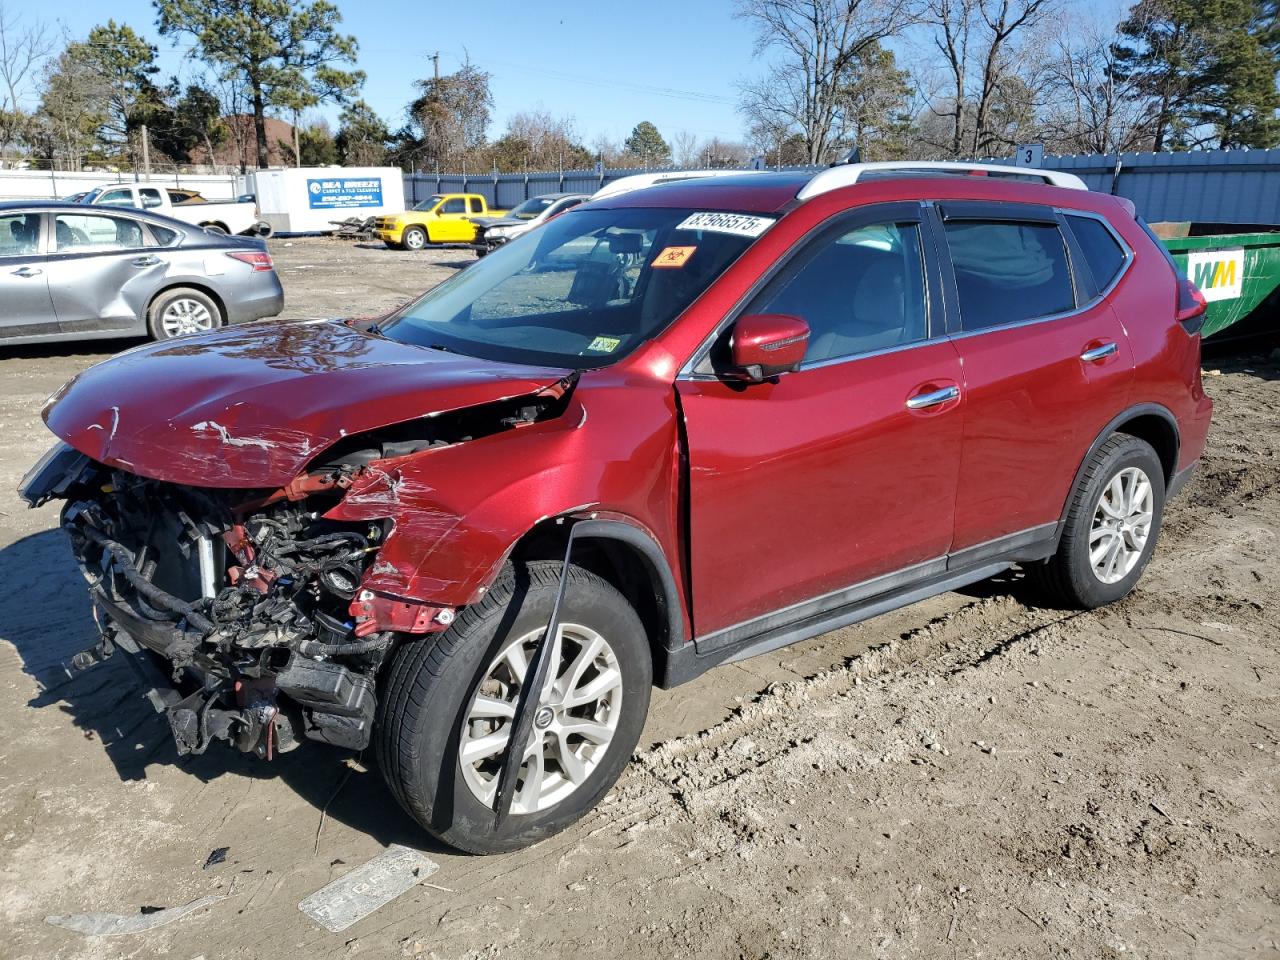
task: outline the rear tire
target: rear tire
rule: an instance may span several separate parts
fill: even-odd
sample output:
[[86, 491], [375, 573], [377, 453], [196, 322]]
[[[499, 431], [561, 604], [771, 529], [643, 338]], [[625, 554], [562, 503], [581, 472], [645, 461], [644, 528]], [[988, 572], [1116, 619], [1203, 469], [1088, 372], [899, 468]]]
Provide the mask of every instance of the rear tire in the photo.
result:
[[[534, 728], [531, 742], [541, 751], [526, 761], [512, 810], [500, 829], [495, 829], [492, 802], [496, 770], [506, 748], [501, 733], [509, 729], [527, 646], [546, 629], [562, 569], [559, 562], [537, 562], [506, 569], [481, 601], [463, 610], [446, 632], [405, 642], [392, 660], [380, 700], [376, 737], [378, 761], [387, 784], [403, 808], [436, 838], [467, 852], [488, 854], [512, 850], [536, 843], [568, 827], [600, 802], [627, 764], [645, 722], [652, 683], [652, 662], [645, 631], [636, 613], [612, 585], [582, 568], [570, 565], [562, 615], [565, 637], [556, 675], [561, 681], [550, 702], [555, 705], [545, 724]], [[575, 705], [574, 690], [591, 699]]]
[[222, 325], [226, 321], [220, 308], [214, 300], [206, 294], [193, 288], [177, 287], [163, 292], [153, 300], [148, 310], [147, 321], [148, 330], [152, 338], [159, 341], [192, 334], [206, 332]]
[[1093, 609], [1127, 596], [1139, 580], [1157, 544], [1165, 496], [1164, 468], [1154, 449], [1143, 440], [1118, 433], [1108, 438], [1092, 455], [1071, 500], [1057, 553], [1042, 563], [1026, 565], [1027, 576], [1052, 601], [1071, 608]]

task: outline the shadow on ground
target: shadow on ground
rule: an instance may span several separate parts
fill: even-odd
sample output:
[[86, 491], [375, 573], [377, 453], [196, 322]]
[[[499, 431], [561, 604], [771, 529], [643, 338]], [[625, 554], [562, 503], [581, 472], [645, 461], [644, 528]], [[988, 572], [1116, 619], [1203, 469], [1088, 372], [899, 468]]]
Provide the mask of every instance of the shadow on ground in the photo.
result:
[[18, 541], [0, 551], [0, 581], [10, 586], [0, 597], [0, 637], [15, 646], [25, 671], [37, 681], [40, 690], [27, 704], [34, 708], [59, 711], [88, 739], [98, 741], [123, 780], [144, 780], [151, 764], [173, 765], [206, 783], [230, 774], [259, 779], [279, 778], [319, 810], [327, 808], [327, 816], [386, 843], [433, 848], [431, 838], [398, 807], [372, 765], [372, 749], [364, 753], [365, 773], [346, 766], [350, 753], [310, 742], [267, 763], [218, 741], [202, 756], [179, 757], [165, 719], [153, 711], [122, 651], [82, 674], [69, 670], [71, 657], [96, 643], [99, 633], [83, 579], [76, 567], [65, 536], [60, 530], [46, 530]]

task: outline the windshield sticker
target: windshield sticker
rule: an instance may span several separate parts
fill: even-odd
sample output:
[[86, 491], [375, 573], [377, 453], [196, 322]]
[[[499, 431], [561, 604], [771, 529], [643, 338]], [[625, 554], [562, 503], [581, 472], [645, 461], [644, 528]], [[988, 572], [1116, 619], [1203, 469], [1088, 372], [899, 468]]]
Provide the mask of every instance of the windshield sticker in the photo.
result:
[[716, 212], [699, 212], [691, 215], [678, 225], [677, 230], [698, 230], [730, 234], [754, 238], [759, 236], [774, 223], [773, 218], [732, 213]]
[[610, 353], [614, 352], [620, 345], [622, 339], [614, 337], [596, 336], [587, 349], [590, 351], [594, 351]]
[[696, 246], [669, 246], [662, 250], [653, 261], [652, 268], [680, 268], [689, 260], [696, 250]]

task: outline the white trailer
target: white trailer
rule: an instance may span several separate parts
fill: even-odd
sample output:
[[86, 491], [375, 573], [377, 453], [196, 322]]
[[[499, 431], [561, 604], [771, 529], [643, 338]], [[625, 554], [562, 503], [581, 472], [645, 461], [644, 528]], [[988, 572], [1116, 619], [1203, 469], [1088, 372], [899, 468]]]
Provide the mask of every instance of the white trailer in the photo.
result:
[[241, 193], [254, 194], [261, 218], [272, 226], [275, 233], [317, 233], [334, 231], [336, 222], [352, 217], [366, 218], [386, 213], [398, 213], [404, 210], [403, 172], [396, 167], [322, 167], [318, 168], [287, 168], [255, 171], [244, 175]]

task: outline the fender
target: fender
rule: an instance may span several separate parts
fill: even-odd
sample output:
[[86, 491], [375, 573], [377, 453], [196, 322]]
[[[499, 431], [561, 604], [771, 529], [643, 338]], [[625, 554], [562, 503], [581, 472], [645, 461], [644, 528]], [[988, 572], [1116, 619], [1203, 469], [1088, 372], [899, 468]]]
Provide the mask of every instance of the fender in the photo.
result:
[[[560, 416], [448, 446], [370, 463], [326, 517], [341, 520], [390, 520], [390, 529], [361, 586], [378, 594], [439, 606], [462, 607], [481, 598], [517, 545], [534, 529], [552, 518], [593, 514], [630, 519], [658, 544], [677, 542], [677, 450], [673, 393], [654, 381], [648, 386], [628, 384], [587, 390], [580, 384], [566, 410]], [[680, 582], [676, 555], [658, 565], [655, 583]], [[629, 431], [610, 430], [610, 423], [628, 420]], [[642, 545], [643, 556], [662, 551], [657, 545]], [[616, 528], [612, 525], [594, 528], [597, 535]], [[671, 620], [670, 603], [665, 603], [664, 620]], [[683, 618], [683, 605], [675, 603], [676, 616]]]
[[[1115, 417], [1104, 426], [1081, 459], [1061, 511], [1053, 539], [1053, 550], [1056, 551], [1067, 520], [1067, 514], [1076, 491], [1079, 487], [1090, 459], [1107, 439], [1114, 433], [1121, 424], [1142, 416], [1156, 416], [1165, 422], [1172, 432], [1175, 444], [1173, 462], [1175, 472], [1181, 440], [1180, 433], [1176, 418], [1168, 408], [1156, 403], [1147, 402], [1132, 405]], [[1174, 489], [1173, 484], [1175, 480], [1172, 470], [1166, 480], [1170, 490]]]

